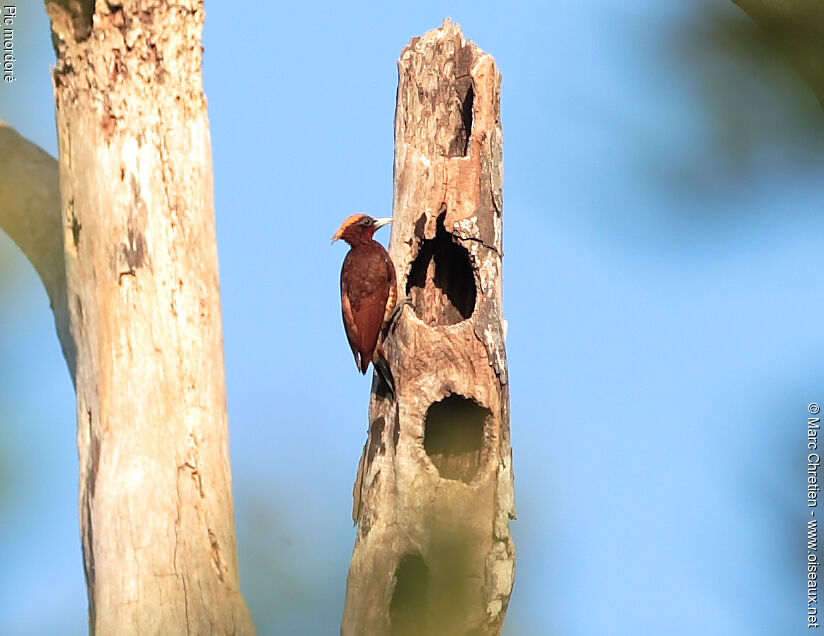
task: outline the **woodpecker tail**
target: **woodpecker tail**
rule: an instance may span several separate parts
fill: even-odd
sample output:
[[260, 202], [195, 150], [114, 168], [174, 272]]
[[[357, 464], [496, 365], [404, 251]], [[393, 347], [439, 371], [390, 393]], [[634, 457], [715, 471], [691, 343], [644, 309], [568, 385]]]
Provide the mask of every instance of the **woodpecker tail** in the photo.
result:
[[394, 380], [390, 367], [383, 348], [383, 341], [389, 336], [389, 332], [393, 330], [396, 325], [403, 308], [408, 305], [412, 306], [410, 298], [406, 298], [401, 302], [396, 304], [383, 326], [380, 339], [373, 354], [372, 364], [381, 382], [388, 390], [393, 400], [396, 396]]
[[384, 356], [382, 350], [377, 350], [373, 358], [373, 365], [381, 382], [388, 390], [390, 395], [394, 399], [396, 394], [394, 380], [388, 361]]

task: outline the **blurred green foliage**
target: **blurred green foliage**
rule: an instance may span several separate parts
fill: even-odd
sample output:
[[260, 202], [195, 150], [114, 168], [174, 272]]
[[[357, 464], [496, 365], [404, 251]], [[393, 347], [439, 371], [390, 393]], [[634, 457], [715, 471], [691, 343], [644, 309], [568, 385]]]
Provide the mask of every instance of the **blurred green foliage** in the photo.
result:
[[683, 82], [683, 93], [693, 106], [691, 116], [699, 119], [691, 124], [684, 118], [690, 134], [698, 134], [705, 138], [705, 144], [690, 144], [697, 152], [682, 154], [682, 146], [669, 149], [667, 155], [675, 170], [670, 176], [681, 188], [746, 187], [746, 180], [770, 173], [800, 173], [820, 172], [824, 166], [824, 112], [813, 91], [787, 56], [785, 36], [764, 29], [731, 2], [705, 2], [692, 3], [680, 21], [672, 24], [673, 31], [664, 33], [658, 50], [676, 61], [677, 81]]
[[255, 621], [259, 633], [294, 633], [317, 618], [318, 608], [334, 606], [334, 601], [328, 597], [330, 592], [340, 593], [338, 580], [329, 580], [321, 555], [324, 548], [315, 545], [295, 527], [288, 515], [282, 513], [277, 491], [258, 493], [238, 502], [237, 529], [243, 593]]
[[762, 27], [771, 44], [780, 49], [789, 57], [805, 78], [824, 107], [824, 13], [820, 0], [796, 0], [789, 2], [778, 0], [733, 0]]

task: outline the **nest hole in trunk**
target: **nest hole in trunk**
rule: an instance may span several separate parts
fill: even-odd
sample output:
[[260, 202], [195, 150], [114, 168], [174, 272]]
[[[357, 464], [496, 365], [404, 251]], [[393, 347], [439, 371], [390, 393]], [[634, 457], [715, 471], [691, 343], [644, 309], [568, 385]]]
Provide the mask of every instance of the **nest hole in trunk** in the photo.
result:
[[466, 156], [467, 154], [472, 132], [473, 120], [474, 89], [471, 77], [465, 76], [456, 80], [454, 87], [455, 101], [455, 106], [459, 113], [459, 117], [455, 118], [456, 128], [447, 153], [448, 157]]
[[[474, 273], [468, 251], [456, 242], [452, 234], [445, 229], [444, 224], [446, 212], [442, 211], [438, 217], [436, 233], [434, 239], [421, 239], [418, 253], [411, 266], [406, 286], [406, 293], [417, 316], [428, 325], [433, 326], [456, 324], [471, 317], [475, 308], [477, 292]], [[420, 237], [423, 232], [422, 227], [416, 234]]]
[[404, 555], [397, 568], [395, 578], [396, 580], [389, 608], [391, 636], [419, 636], [427, 633], [428, 613], [429, 569], [420, 554], [413, 553]]
[[490, 410], [474, 401], [457, 394], [453, 394], [431, 405], [427, 411], [424, 429], [424, 449], [442, 478], [462, 481], [469, 484], [476, 475], [481, 462], [485, 426], [492, 414]]

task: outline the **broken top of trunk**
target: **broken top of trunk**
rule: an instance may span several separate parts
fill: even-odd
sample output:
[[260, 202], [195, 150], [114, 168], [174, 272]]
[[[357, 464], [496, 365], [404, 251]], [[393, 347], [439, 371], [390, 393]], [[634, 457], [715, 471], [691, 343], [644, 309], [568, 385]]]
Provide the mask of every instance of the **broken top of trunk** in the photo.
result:
[[502, 311], [502, 137], [500, 121], [500, 75], [492, 57], [464, 38], [461, 28], [447, 19], [441, 27], [411, 41], [401, 54], [395, 127], [394, 216], [390, 253], [397, 268], [399, 287], [410, 299], [385, 342], [385, 351], [396, 383], [394, 396], [375, 378], [370, 407], [370, 428], [356, 483], [354, 513], [358, 531], [348, 582], [342, 634], [500, 634], [514, 579], [514, 551], [508, 521], [515, 516], [509, 423], [509, 395]]

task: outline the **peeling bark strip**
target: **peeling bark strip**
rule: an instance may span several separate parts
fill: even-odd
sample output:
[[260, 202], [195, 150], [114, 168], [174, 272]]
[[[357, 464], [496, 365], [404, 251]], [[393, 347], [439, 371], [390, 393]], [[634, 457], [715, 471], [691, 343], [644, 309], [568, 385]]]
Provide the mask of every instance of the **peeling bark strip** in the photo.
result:
[[492, 57], [464, 38], [460, 28], [447, 19], [441, 27], [411, 41], [401, 55], [395, 128], [394, 217], [390, 253], [397, 267], [399, 286], [410, 299], [384, 346], [397, 385], [395, 399], [374, 379], [370, 408], [370, 428], [354, 491], [354, 514], [358, 529], [348, 580], [342, 635], [481, 635], [500, 634], [514, 579], [515, 554], [508, 521], [515, 517], [509, 419], [509, 395], [502, 312], [502, 136], [500, 121], [500, 75]]
[[192, 1], [126, 0], [115, 2], [66, 0], [47, 4], [57, 56], [54, 76], [60, 156], [61, 230], [71, 335], [77, 350], [76, 371], [80, 473], [80, 514], [92, 634], [252, 634], [255, 629], [240, 592], [232, 502], [209, 126], [201, 73], [202, 2]]

